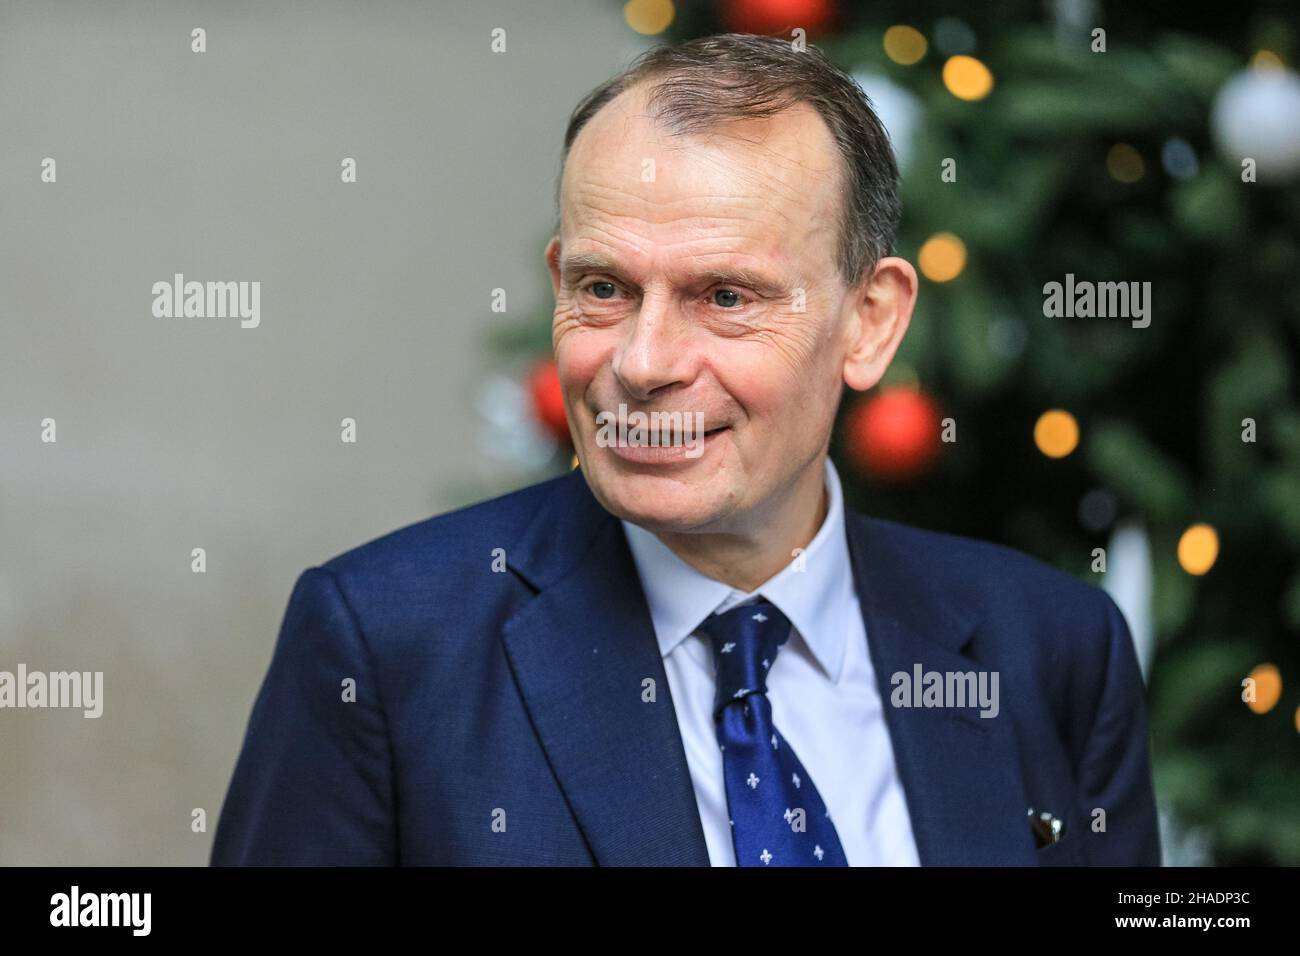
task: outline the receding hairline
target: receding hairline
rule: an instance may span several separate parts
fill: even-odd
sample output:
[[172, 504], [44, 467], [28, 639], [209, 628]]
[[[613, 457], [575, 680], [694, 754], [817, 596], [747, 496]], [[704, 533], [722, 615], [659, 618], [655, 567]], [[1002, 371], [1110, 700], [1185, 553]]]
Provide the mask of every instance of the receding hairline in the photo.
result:
[[[821, 144], [828, 165], [814, 174], [813, 184], [819, 188], [825, 180], [822, 173], [827, 172], [832, 178], [825, 193], [819, 190], [809, 190], [809, 197], [817, 203], [816, 210], [833, 218], [838, 217], [844, 201], [843, 196], [851, 172], [830, 128], [814, 105], [806, 101], [793, 98], [780, 109], [764, 116], [729, 116], [709, 125], [688, 129], [677, 128], [652, 106], [652, 98], [659, 76], [646, 76], [629, 84], [592, 114], [573, 138], [569, 152], [570, 157], [583, 132], [595, 125], [601, 115], [613, 107], [626, 106], [629, 98], [640, 97], [644, 112], [627, 112], [628, 117], [644, 118], [654, 127], [673, 137], [710, 139], [716, 137], [747, 145], [760, 145], [737, 131], [737, 127], [749, 124], [776, 122], [796, 111], [815, 120], [823, 138]], [[553, 236], [562, 241], [563, 181], [569, 166], [566, 162], [560, 177]], [[839, 237], [833, 239], [833, 249], [838, 252]], [[765, 286], [771, 283], [754, 283]], [[738, 274], [744, 270], [733, 270]]]
[[768, 118], [806, 104], [829, 132], [838, 158], [839, 197], [835, 216], [839, 229], [837, 264], [846, 281], [854, 285], [869, 267], [891, 252], [900, 216], [897, 166], [889, 136], [860, 84], [812, 46], [796, 51], [783, 39], [742, 34], [720, 34], [654, 48], [642, 54], [625, 70], [596, 87], [581, 100], [570, 115], [554, 194], [556, 235], [560, 233], [564, 179], [572, 147], [584, 128], [608, 105], [630, 91], [644, 92], [650, 118], [674, 134], [724, 134], [731, 122]]
[[[772, 124], [795, 113], [811, 120], [820, 131], [822, 152], [827, 160], [826, 167], [814, 170], [815, 175], [832, 174], [835, 178], [831, 185], [833, 198], [840, 195], [851, 173], [831, 129], [814, 105], [802, 100], [792, 100], [784, 107], [768, 116], [731, 116], [705, 127], [686, 129], [678, 128], [653, 105], [655, 77], [641, 79], [628, 86], [598, 109], [574, 136], [561, 169], [557, 193], [557, 215], [563, 190], [564, 177], [569, 167], [568, 161], [584, 132], [596, 125], [602, 115], [608, 118], [611, 108], [628, 105], [624, 99], [640, 96], [644, 112], [626, 112], [626, 117], [645, 119], [653, 127], [673, 137], [728, 140], [745, 145], [765, 148], [763, 143], [744, 135], [737, 128], [762, 123]], [[794, 163], [792, 158], [769, 149], [769, 154], [780, 155]]]

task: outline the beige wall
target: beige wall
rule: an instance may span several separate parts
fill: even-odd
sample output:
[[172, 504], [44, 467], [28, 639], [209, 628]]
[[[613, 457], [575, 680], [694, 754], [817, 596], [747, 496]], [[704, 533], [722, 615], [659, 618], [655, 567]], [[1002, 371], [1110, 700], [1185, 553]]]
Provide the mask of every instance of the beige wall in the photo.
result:
[[[104, 715], [96, 721], [71, 710], [0, 710], [0, 864], [204, 864], [241, 737], [295, 576], [305, 567], [395, 527], [531, 478], [486, 460], [472, 440], [482, 376], [499, 364], [485, 337], [492, 326], [550, 314], [542, 258], [563, 124], [579, 97], [642, 48], [607, 0], [435, 3], [5, 3], [0, 15], [0, 646], [0, 669], [104, 671]], [[190, 279], [261, 281], [261, 326], [242, 330], [237, 319], [155, 319], [151, 286], [178, 271]], [[358, 159], [358, 184], [339, 183], [342, 157]], [[492, 288], [508, 290], [510, 315], [489, 311]], [[508, 53], [489, 53], [489, 30], [506, 28]], [[358, 443], [340, 443], [339, 420], [357, 419]], [[192, 27], [206, 28], [208, 53], [190, 53]], [[207, 549], [207, 574], [190, 572], [191, 548]], [[43, 157], [56, 158], [58, 183], [39, 182]], [[208, 832], [190, 833], [191, 809], [207, 809]], [[40, 421], [57, 420], [57, 444], [40, 442]]]

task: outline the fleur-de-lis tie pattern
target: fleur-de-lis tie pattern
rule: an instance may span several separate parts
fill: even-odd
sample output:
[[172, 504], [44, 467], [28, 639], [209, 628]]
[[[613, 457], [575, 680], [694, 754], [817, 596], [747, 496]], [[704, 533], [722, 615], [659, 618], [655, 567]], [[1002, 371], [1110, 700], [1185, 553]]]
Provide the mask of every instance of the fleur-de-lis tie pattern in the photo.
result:
[[717, 737], [722, 751], [725, 784], [737, 866], [847, 866], [847, 860], [822, 798], [789, 744], [774, 726], [765, 680], [779, 649], [790, 636], [792, 624], [772, 603], [759, 600], [707, 618], [698, 629], [712, 643], [717, 677], [714, 715]]

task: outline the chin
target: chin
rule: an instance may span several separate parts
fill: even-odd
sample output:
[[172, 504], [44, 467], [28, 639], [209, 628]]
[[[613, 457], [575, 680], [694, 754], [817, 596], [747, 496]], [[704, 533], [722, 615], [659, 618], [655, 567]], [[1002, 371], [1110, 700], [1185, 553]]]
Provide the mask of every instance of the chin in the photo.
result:
[[617, 517], [656, 532], [689, 532], [703, 528], [725, 516], [729, 496], [712, 487], [707, 480], [692, 481], [690, 475], [620, 474], [614, 468], [597, 466], [592, 472], [584, 465], [584, 473], [595, 496], [606, 509]]

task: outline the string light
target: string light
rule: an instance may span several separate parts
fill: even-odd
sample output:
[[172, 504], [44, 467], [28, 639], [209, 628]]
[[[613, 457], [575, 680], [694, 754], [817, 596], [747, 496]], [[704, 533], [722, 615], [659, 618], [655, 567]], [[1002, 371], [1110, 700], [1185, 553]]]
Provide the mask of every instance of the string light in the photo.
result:
[[624, 7], [624, 18], [630, 28], [641, 35], [655, 35], [663, 32], [674, 21], [675, 9], [672, 0], [629, 0]]
[[1198, 523], [1185, 530], [1178, 543], [1177, 552], [1179, 564], [1187, 573], [1198, 576], [1207, 573], [1215, 563], [1219, 550], [1219, 541], [1217, 533], [1213, 527], [1204, 523]]
[[883, 39], [884, 50], [889, 59], [901, 65], [912, 65], [923, 58], [928, 48], [928, 43], [924, 35], [914, 28], [906, 25], [893, 25], [885, 31]]
[[1254, 685], [1254, 697], [1245, 701], [1249, 709], [1256, 714], [1264, 714], [1272, 710], [1279, 701], [1282, 690], [1282, 682], [1280, 672], [1276, 666], [1270, 663], [1263, 663], [1255, 667], [1248, 676]]
[[955, 96], [962, 100], [975, 101], [985, 98], [992, 90], [994, 83], [992, 74], [984, 64], [973, 57], [965, 55], [956, 55], [949, 58], [945, 63], [942, 74], [945, 87]]
[[1072, 453], [1077, 447], [1079, 439], [1079, 426], [1074, 416], [1065, 410], [1053, 409], [1045, 412], [1038, 418], [1034, 430], [1034, 440], [1039, 452], [1050, 458], [1063, 458]]
[[957, 277], [964, 269], [967, 257], [966, 247], [960, 238], [950, 232], [940, 232], [928, 239], [921, 247], [918, 253], [918, 266], [925, 277], [935, 282], [947, 282]]
[[1115, 180], [1127, 184], [1136, 182], [1142, 178], [1145, 172], [1145, 166], [1141, 156], [1135, 148], [1126, 143], [1115, 143], [1108, 152], [1106, 162], [1108, 171]]

